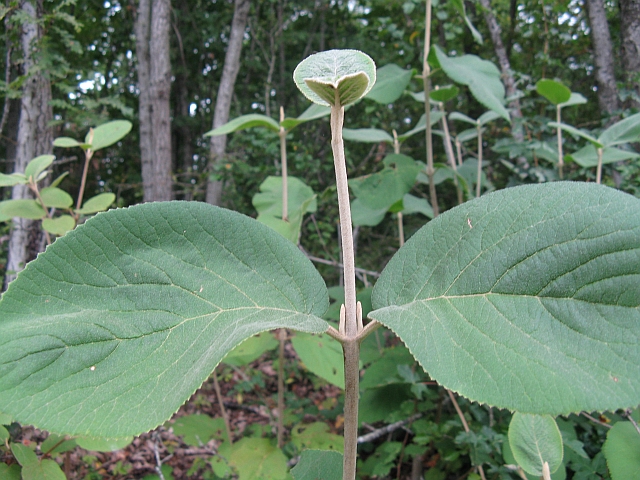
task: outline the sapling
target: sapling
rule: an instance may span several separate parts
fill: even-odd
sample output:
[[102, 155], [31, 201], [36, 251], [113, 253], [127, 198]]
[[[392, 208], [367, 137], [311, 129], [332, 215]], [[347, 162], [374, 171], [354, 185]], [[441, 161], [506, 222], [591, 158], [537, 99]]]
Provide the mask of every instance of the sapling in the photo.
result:
[[[52, 244], [12, 282], [0, 301], [0, 409], [17, 421], [62, 434], [120, 438], [145, 432], [167, 420], [237, 344], [259, 332], [279, 328], [329, 335], [343, 344], [345, 375], [343, 480], [355, 480], [358, 416], [359, 342], [381, 324], [394, 331], [433, 380], [454, 392], [481, 403], [531, 416], [513, 425], [513, 446], [546, 452], [525, 469], [552, 473], [562, 455], [552, 437], [542, 450], [539, 437], [526, 432], [553, 431], [553, 417], [586, 410], [597, 411], [633, 407], [640, 403], [640, 351], [637, 347], [640, 330], [640, 199], [598, 184], [564, 182], [522, 186], [489, 193], [443, 213], [416, 232], [386, 265], [372, 292], [370, 322], [365, 325], [357, 302], [347, 174], [341, 135], [345, 105], [359, 100], [375, 81], [375, 65], [367, 55], [352, 50], [323, 52], [308, 58], [297, 67], [294, 80], [309, 99], [329, 104], [343, 250], [345, 297], [337, 330], [321, 318], [329, 306], [327, 286], [309, 260], [294, 244], [258, 221], [231, 211], [196, 202], [156, 202], [99, 214]], [[335, 452], [303, 454], [299, 462], [326, 462], [332, 480], [340, 474]], [[599, 139], [604, 144], [628, 138], [631, 132], [611, 131]], [[226, 447], [232, 454], [239, 443], [266, 444], [269, 440], [252, 438]], [[621, 125], [635, 129], [635, 119]]]

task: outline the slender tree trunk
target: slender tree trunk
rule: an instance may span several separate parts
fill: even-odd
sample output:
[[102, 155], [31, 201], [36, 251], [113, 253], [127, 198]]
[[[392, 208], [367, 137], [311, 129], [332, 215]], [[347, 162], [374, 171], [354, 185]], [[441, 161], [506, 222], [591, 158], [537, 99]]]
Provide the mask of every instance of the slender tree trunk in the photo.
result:
[[636, 94], [636, 99], [629, 100], [629, 107], [634, 106], [640, 109], [640, 0], [619, 0], [621, 27], [622, 60], [627, 82], [630, 88], [634, 89]]
[[[507, 97], [513, 97], [517, 92], [515, 81], [508, 56], [502, 40], [502, 33], [501, 28], [492, 12], [490, 0], [480, 0], [483, 10], [484, 17], [488, 28], [496, 56], [498, 60]], [[510, 114], [512, 121], [512, 134], [515, 140], [519, 142], [523, 141], [524, 137], [520, 120], [523, 116], [518, 98], [514, 98], [509, 104]]]
[[614, 57], [612, 44], [603, 0], [586, 0], [585, 4], [587, 7], [590, 25], [595, 65], [595, 73], [598, 90], [598, 100], [601, 112], [610, 115], [620, 109], [616, 79], [614, 73]]
[[138, 78], [140, 93], [140, 139], [142, 174], [144, 194], [144, 202], [169, 200], [173, 199], [172, 182], [172, 158], [170, 110], [171, 69], [170, 60], [170, 45], [169, 40], [171, 5], [170, 0], [139, 0], [136, 24], [136, 46], [138, 61]]
[[[50, 81], [42, 73], [38, 72], [29, 77], [25, 83], [21, 101], [14, 172], [24, 172], [27, 163], [36, 156], [51, 153], [52, 149], [53, 133], [49, 125], [52, 118]], [[14, 217], [12, 230], [10, 235], [4, 288], [13, 280], [18, 272], [44, 248], [44, 238], [39, 227], [39, 222]], [[35, 58], [37, 42], [42, 38], [42, 32], [36, 21], [43, 13], [42, 0], [32, 1], [26, 0], [21, 5], [21, 11], [25, 18], [20, 38], [23, 56], [22, 73], [26, 74], [36, 66]], [[12, 199], [26, 199], [33, 198], [30, 190], [25, 185], [16, 185], [12, 191]]]
[[[224, 65], [214, 111], [213, 128], [216, 128], [227, 123], [234, 87], [240, 64], [240, 57], [245, 29], [250, 6], [250, 0], [235, 0], [235, 7]], [[212, 136], [210, 145], [211, 163], [214, 167], [223, 162], [226, 146], [226, 135]], [[223, 181], [209, 178], [207, 185], [206, 202], [215, 205], [220, 205], [222, 200]]]

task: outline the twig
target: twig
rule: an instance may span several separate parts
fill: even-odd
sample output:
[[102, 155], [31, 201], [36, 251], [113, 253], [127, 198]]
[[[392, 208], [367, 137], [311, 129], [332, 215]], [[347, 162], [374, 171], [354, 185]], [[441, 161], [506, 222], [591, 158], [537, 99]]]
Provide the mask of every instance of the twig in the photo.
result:
[[154, 432], [153, 437], [152, 435], [153, 441], [153, 449], [156, 462], [155, 469], [158, 475], [160, 480], [166, 480], [161, 469], [162, 463], [159, 452], [158, 446], [158, 442], [162, 442], [157, 432]]
[[632, 423], [639, 434], [640, 434], [640, 427], [636, 421], [632, 418], [631, 413], [631, 409], [627, 409], [625, 412], [624, 416]]
[[404, 426], [405, 425], [414, 421], [422, 417], [424, 415], [421, 413], [417, 413], [406, 419], [393, 423], [381, 428], [375, 430], [370, 433], [357, 437], [357, 443], [360, 444], [370, 442], [375, 440]]
[[223, 399], [217, 377], [217, 373], [214, 369], [213, 375], [214, 387], [225, 425], [225, 427], [229, 443], [231, 446], [233, 443], [232, 435], [229, 421], [229, 417], [224, 405]]
[[612, 426], [597, 419], [593, 417], [585, 412], [581, 412], [580, 414], [593, 422], [598, 424], [607, 428], [612, 428]]
[[[332, 266], [342, 269], [343, 268], [343, 264], [339, 262], [325, 259], [311, 255], [302, 248], [300, 248], [303, 253], [312, 261], [314, 262]], [[375, 271], [368, 270], [357, 267], [354, 268], [356, 272], [372, 276], [377, 278], [380, 277], [380, 273]]]
[[[462, 423], [464, 428], [465, 432], [469, 433], [470, 431], [468, 424], [464, 416], [454, 395], [451, 391], [447, 389], [447, 392]], [[486, 480], [486, 478], [483, 470], [482, 465], [477, 465], [477, 468], [482, 480]]]

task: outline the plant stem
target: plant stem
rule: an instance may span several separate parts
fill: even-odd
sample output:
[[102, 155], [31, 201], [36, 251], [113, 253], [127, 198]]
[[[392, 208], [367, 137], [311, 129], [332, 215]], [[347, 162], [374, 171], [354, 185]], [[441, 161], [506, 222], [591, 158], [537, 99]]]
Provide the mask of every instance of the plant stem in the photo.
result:
[[[281, 167], [282, 169], [282, 220], [287, 221], [288, 219], [288, 178], [287, 163], [286, 140], [286, 131], [284, 127], [280, 126], [279, 134], [280, 142]], [[284, 110], [282, 106], [280, 108], [280, 122], [284, 122]]]
[[278, 402], [277, 406], [278, 410], [277, 427], [277, 442], [278, 448], [282, 448], [284, 445], [284, 424], [283, 422], [284, 410], [284, 357], [285, 343], [287, 335], [286, 329], [282, 328], [278, 331], [279, 347], [279, 353], [278, 378], [277, 376], [278, 384], [278, 396], [277, 400]]
[[[562, 134], [562, 130], [559, 126], [557, 129], [558, 159], [558, 169], [559, 177], [562, 181], [563, 177], [563, 168], [564, 164], [563, 159]], [[561, 122], [561, 108], [559, 105], [555, 107], [557, 110], [556, 121], [559, 125]]]
[[232, 435], [229, 420], [228, 414], [224, 406], [223, 398], [221, 392], [217, 376], [217, 372], [218, 371], [214, 370], [213, 375], [214, 387], [224, 422], [228, 440], [230, 445], [234, 444], [233, 443]]
[[[84, 192], [86, 186], [86, 182], [88, 171], [90, 161], [93, 155], [93, 151], [90, 147], [89, 149], [85, 150], [85, 162], [81, 182], [80, 188], [77, 201], [76, 209], [79, 210], [81, 209]], [[93, 129], [91, 128], [89, 132], [88, 137], [89, 143], [93, 143]], [[75, 214], [77, 223], [80, 214]]]
[[359, 341], [358, 334], [362, 329], [361, 313], [358, 319], [358, 307], [356, 301], [355, 266], [353, 236], [345, 155], [342, 134], [344, 119], [344, 109], [341, 104], [337, 88], [334, 103], [331, 107], [331, 121], [332, 147], [336, 176], [342, 246], [344, 286], [345, 290], [345, 303], [341, 310], [340, 333], [343, 337], [342, 345], [344, 354], [345, 380], [344, 425], [344, 445], [343, 480], [355, 480], [357, 453], [359, 384]]
[[477, 178], [476, 193], [476, 198], [480, 198], [481, 188], [482, 159], [483, 155], [482, 146], [482, 127], [480, 123], [478, 123], [477, 128], [477, 133], [478, 139], [477, 143], [478, 157]]
[[426, 171], [429, 181], [430, 199], [434, 214], [434, 218], [438, 216], [439, 212], [437, 200], [437, 195], [434, 182], [433, 150], [432, 139], [430, 97], [430, 68], [428, 62], [428, 56], [430, 48], [431, 12], [431, 0], [426, 0], [425, 36], [425, 40], [423, 62], [423, 87], [425, 99], [425, 115], [426, 127], [425, 131], [426, 139], [426, 145], [427, 167]]
[[597, 148], [597, 152], [598, 160], [596, 175], [596, 183], [599, 184], [601, 183], [602, 170], [603, 150], [602, 148]]

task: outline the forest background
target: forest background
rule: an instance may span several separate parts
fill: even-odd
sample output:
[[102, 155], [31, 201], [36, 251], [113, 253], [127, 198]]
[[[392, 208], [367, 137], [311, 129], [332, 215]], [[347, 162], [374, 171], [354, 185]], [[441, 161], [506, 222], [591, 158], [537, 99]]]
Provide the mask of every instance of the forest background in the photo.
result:
[[[137, 1], [7, 1], [0, 11], [4, 27], [0, 49], [2, 112], [0, 123], [0, 172], [23, 172], [29, 160], [39, 155], [56, 154], [52, 178], [69, 171], [60, 187], [73, 194], [81, 188], [83, 163], [80, 151], [52, 147], [55, 137], [83, 138], [90, 128], [114, 119], [127, 119], [135, 125], [128, 136], [93, 156], [86, 188], [88, 195], [113, 191], [117, 207], [143, 202], [175, 199], [205, 201], [256, 217], [252, 199], [267, 176], [281, 174], [280, 153], [277, 135], [260, 127], [209, 139], [203, 134], [242, 114], [259, 113], [279, 120], [281, 106], [287, 117], [297, 117], [309, 106], [292, 81], [293, 68], [311, 53], [337, 48], [356, 48], [369, 54], [381, 68], [392, 63], [419, 76], [423, 68], [425, 6], [423, 1], [193, 1], [145, 0]], [[563, 111], [563, 121], [596, 135], [608, 126], [637, 112], [640, 106], [640, 4], [637, 0], [603, 1], [480, 1], [464, 2], [467, 19], [460, 14], [459, 2], [433, 2], [432, 41], [451, 57], [472, 54], [494, 62], [501, 72], [511, 124], [500, 118], [488, 124], [483, 132], [485, 172], [481, 187], [486, 191], [522, 184], [556, 180], [555, 131], [546, 124], [555, 120], [555, 107], [535, 90], [539, 79], [556, 79], [588, 100]], [[317, 193], [317, 208], [302, 224], [301, 246], [315, 260], [328, 285], [340, 284], [337, 216], [328, 121], [320, 119], [301, 125], [288, 135], [289, 173], [301, 179]], [[387, 105], [365, 99], [347, 111], [347, 127], [403, 132], [415, 127], [425, 107], [413, 97], [422, 90], [421, 80], [413, 80], [406, 93]], [[5, 284], [46, 245], [37, 221], [17, 220], [0, 224], [0, 273], [6, 274]], [[388, 214], [379, 225], [357, 227], [357, 266], [371, 274], [360, 286], [372, 281], [398, 247], [397, 219]], [[387, 142], [347, 142], [347, 159], [351, 178], [381, 170], [383, 158], [394, 149]], [[603, 182], [640, 197], [640, 170], [636, 159], [604, 165]], [[445, 105], [448, 112], [461, 112], [475, 120], [487, 110], [468, 89], [464, 89]], [[440, 212], [458, 203], [454, 178], [443, 173], [438, 183]], [[425, 158], [425, 137], [417, 134], [403, 144], [401, 152], [421, 161]], [[564, 178], [591, 181], [596, 177], [593, 169], [569, 163]], [[407, 238], [428, 220], [428, 215], [405, 216], [404, 230]], [[28, 197], [33, 193], [23, 186], [2, 189], [2, 200]], [[427, 181], [418, 177], [411, 194], [429, 200]], [[435, 162], [448, 163], [441, 136], [434, 139]], [[564, 152], [576, 152], [585, 142], [566, 134]], [[475, 142], [460, 144], [463, 158], [477, 159]], [[446, 86], [454, 83], [441, 71], [433, 72], [432, 85]], [[467, 127], [450, 120], [447, 125], [453, 138]]]

